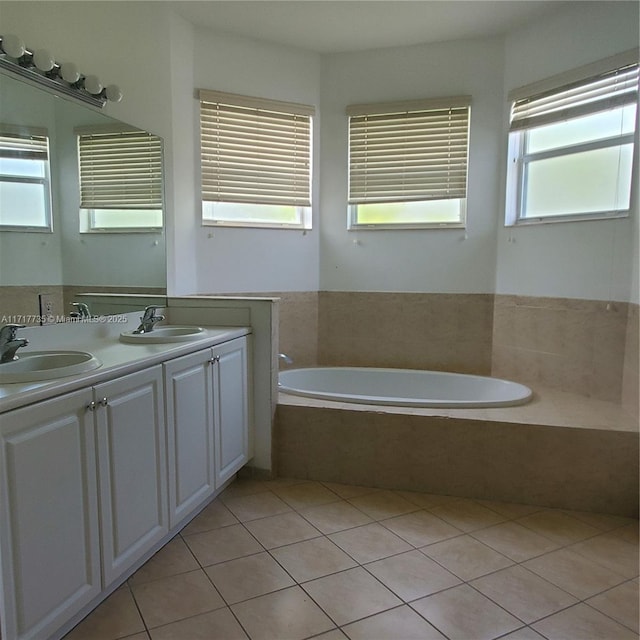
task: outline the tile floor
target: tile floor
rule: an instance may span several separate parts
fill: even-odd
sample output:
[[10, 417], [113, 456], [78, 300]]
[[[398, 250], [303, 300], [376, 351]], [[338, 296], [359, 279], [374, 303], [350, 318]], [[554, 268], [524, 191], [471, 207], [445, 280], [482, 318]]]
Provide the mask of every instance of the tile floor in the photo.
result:
[[280, 479], [268, 482], [237, 480], [65, 638], [69, 640], [236, 640], [279, 640], [313, 638], [320, 640], [490, 639], [521, 640], [618, 640], [638, 638], [638, 521], [620, 517], [545, 509], [531, 506], [313, 482]]

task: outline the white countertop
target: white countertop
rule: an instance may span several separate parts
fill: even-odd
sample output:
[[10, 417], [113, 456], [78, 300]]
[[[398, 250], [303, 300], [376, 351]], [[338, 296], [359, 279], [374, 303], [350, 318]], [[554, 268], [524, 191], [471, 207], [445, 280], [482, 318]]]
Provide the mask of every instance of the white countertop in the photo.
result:
[[[100, 334], [78, 331], [71, 345], [68, 339], [52, 340], [49, 336], [44, 345], [36, 339], [31, 339], [30, 345], [19, 352], [61, 349], [69, 349], [89, 352], [101, 361], [102, 365], [98, 368], [82, 374], [37, 382], [5, 384], [0, 384], [0, 413], [93, 385], [137, 371], [159, 363], [213, 346], [250, 333], [252, 329], [245, 327], [204, 327], [205, 331], [200, 338], [187, 342], [151, 344], [126, 344], [119, 341], [119, 331]], [[128, 330], [128, 326], [120, 330]]]

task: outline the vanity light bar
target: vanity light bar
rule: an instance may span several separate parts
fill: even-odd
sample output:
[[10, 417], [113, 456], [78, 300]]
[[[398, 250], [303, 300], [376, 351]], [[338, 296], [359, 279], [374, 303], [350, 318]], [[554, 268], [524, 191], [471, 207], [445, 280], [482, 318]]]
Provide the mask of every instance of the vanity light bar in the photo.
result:
[[48, 51], [44, 49], [32, 50], [28, 49], [20, 38], [10, 33], [0, 37], [0, 67], [25, 79], [102, 109], [107, 100], [118, 102], [122, 99], [122, 93], [117, 85], [111, 85], [104, 87], [95, 75], [81, 75], [74, 63], [57, 63]]

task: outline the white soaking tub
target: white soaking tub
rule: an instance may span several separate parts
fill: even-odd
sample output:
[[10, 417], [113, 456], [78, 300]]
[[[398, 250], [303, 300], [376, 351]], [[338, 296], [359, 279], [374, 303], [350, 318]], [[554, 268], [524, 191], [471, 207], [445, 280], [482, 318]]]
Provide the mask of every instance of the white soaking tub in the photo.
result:
[[352, 367], [318, 367], [285, 370], [279, 373], [279, 390], [286, 393], [320, 399], [352, 403], [419, 407], [462, 408], [500, 407], [526, 404], [532, 397], [532, 390], [525, 385], [501, 379], [472, 375], [432, 371], [386, 368]]

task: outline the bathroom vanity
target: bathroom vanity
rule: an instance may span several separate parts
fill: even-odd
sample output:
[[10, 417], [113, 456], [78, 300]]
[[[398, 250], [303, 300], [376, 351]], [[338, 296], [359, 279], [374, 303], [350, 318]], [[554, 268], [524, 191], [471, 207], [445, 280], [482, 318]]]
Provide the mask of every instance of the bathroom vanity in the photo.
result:
[[103, 364], [89, 373], [49, 381], [0, 385], [0, 546], [2, 593], [2, 638], [14, 640], [59, 638], [138, 568], [216, 495], [252, 455], [249, 371], [250, 329], [226, 327], [206, 330], [187, 343], [123, 344], [114, 333], [78, 347], [92, 352]]

